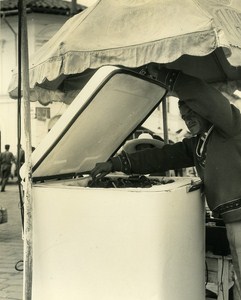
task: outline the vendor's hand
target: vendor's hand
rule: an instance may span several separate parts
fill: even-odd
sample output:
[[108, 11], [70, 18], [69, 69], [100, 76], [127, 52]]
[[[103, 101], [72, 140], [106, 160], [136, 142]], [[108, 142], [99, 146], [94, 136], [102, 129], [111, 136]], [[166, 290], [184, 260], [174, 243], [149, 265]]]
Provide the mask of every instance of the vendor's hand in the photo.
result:
[[[154, 63], [149, 63], [147, 66], [147, 71], [150, 75], [148, 76], [162, 83], [167, 87], [167, 82], [168, 74], [171, 70], [167, 68], [166, 68], [164, 64]], [[175, 82], [174, 80], [171, 88], [168, 85], [168, 95], [171, 96], [177, 97], [177, 94], [173, 90], [173, 86]], [[173, 71], [175, 71], [174, 69]]]
[[156, 63], [149, 63], [147, 66], [148, 73], [150, 74], [150, 77], [157, 80], [159, 73], [161, 69], [161, 67], [162, 69], [164, 65]]
[[90, 171], [90, 174], [94, 181], [96, 179], [100, 179], [102, 178], [112, 171], [112, 162], [110, 161], [105, 162], [97, 163], [94, 168]]

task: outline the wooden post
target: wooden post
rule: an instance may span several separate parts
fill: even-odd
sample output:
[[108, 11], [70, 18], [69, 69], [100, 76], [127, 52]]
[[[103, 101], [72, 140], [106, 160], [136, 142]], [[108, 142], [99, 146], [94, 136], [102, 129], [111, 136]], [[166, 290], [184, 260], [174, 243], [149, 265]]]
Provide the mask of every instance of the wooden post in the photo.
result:
[[26, 0], [21, 0], [22, 4], [19, 6], [21, 17], [21, 22], [22, 26], [21, 37], [22, 44], [18, 46], [21, 46], [21, 50], [22, 64], [23, 65], [22, 72], [23, 101], [24, 128], [25, 142], [25, 164], [26, 168], [24, 182], [24, 248], [24, 265], [23, 288], [23, 300], [32, 300], [32, 197], [31, 193], [32, 189], [31, 180], [32, 167], [31, 162], [31, 132], [30, 109], [30, 102], [29, 79], [29, 67], [28, 46], [27, 23], [26, 4]]

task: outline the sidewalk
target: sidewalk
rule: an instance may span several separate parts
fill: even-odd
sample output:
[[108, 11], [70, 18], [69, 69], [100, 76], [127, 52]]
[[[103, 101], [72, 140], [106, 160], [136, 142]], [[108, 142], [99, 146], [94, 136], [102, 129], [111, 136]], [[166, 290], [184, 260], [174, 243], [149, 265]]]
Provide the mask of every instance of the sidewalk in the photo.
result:
[[[17, 271], [15, 268], [16, 263], [23, 259], [23, 248], [22, 231], [21, 218], [19, 206], [19, 201], [18, 188], [17, 184], [10, 180], [10, 183], [6, 187], [6, 192], [0, 194], [0, 207], [5, 207], [8, 211], [8, 222], [0, 225], [0, 299], [2, 300], [6, 299], [11, 300], [20, 300], [24, 297], [22, 295], [23, 283], [23, 272]], [[22, 269], [23, 264], [19, 264], [19, 268]]]

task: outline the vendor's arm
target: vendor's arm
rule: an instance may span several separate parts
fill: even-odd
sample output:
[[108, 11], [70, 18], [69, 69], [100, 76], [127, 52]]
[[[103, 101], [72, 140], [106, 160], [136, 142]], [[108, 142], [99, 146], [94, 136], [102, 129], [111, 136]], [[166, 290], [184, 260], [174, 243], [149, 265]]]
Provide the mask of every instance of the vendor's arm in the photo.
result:
[[176, 169], [194, 166], [193, 154], [193, 150], [195, 141], [191, 138], [192, 139], [185, 139], [181, 142], [176, 143], [171, 145], [165, 145], [162, 149], [156, 148], [147, 149], [133, 153], [129, 154], [123, 152], [119, 155], [111, 158], [107, 162], [101, 163], [97, 163], [95, 167], [91, 172], [91, 176], [94, 178], [100, 178], [104, 176], [110, 172], [119, 171], [123, 172], [127, 174], [147, 174], [151, 173], [167, 171], [167, 170]]
[[241, 128], [241, 118], [240, 111], [225, 98], [222, 93], [202, 80], [175, 70], [170, 70], [164, 67], [161, 67], [157, 64], [150, 64], [149, 71], [156, 79], [163, 83], [168, 89], [176, 94], [180, 100], [184, 101], [190, 108], [201, 116], [209, 121], [218, 129], [218, 128], [224, 133], [230, 136], [233, 136], [240, 133]]
[[175, 91], [179, 98], [187, 104], [192, 110], [196, 112], [204, 118], [211, 122], [217, 128], [221, 129], [225, 133], [232, 136], [239, 132], [241, 128], [241, 118], [239, 110], [234, 106], [230, 104], [229, 100], [224, 97], [221, 92], [206, 83], [202, 80], [196, 78], [182, 73], [180, 73], [177, 79], [175, 86]]

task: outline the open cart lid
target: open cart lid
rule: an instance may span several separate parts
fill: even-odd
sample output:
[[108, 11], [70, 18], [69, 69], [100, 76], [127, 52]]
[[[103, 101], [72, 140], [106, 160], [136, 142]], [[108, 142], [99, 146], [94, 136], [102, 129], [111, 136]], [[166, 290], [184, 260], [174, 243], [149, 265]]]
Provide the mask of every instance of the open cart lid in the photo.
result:
[[125, 140], [150, 114], [158, 105], [167, 91], [158, 82], [131, 71], [115, 67], [106, 66], [99, 69], [81, 91], [71, 104], [67, 110], [57, 122], [42, 142], [33, 153], [32, 157], [33, 169], [33, 181], [51, 178], [72, 177], [79, 174], [87, 173], [94, 167], [97, 162], [105, 161], [118, 150]]

